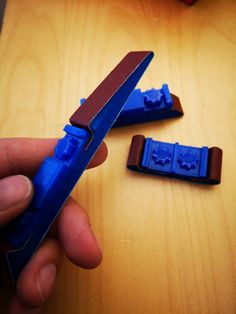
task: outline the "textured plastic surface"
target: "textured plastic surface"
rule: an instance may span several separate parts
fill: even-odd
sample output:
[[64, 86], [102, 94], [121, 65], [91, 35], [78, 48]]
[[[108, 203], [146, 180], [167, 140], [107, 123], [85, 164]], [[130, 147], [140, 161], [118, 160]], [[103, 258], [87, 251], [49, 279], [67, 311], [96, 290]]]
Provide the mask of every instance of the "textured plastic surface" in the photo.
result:
[[[87, 106], [75, 112], [70, 120], [74, 125], [67, 125], [64, 130], [67, 134], [63, 139], [59, 141], [55, 148], [54, 155], [45, 159], [33, 180], [35, 188], [35, 195], [29, 207], [23, 214], [0, 232], [1, 238], [11, 247], [6, 253], [7, 262], [13, 280], [15, 281], [24, 267], [36, 250], [48, 231], [77, 181], [83, 172], [117, 117], [127, 99], [147, 67], [153, 56], [153, 52], [130, 52], [117, 66], [89, 97]], [[100, 100], [92, 108], [94, 101], [99, 98]]]
[[145, 139], [145, 137], [141, 135], [137, 135], [133, 137], [131, 144], [127, 163], [127, 167], [132, 170], [147, 172], [174, 177], [210, 184], [216, 184], [220, 183], [221, 174], [222, 152], [221, 148], [214, 147], [210, 149], [204, 146], [201, 148], [181, 145], [177, 143], [173, 144], [163, 142], [155, 141], [150, 138]]
[[[167, 84], [163, 84], [161, 89], [155, 89], [153, 88], [144, 92], [139, 89], [135, 89], [131, 94], [125, 104], [120, 114], [112, 127], [118, 127], [140, 123], [169, 118], [173, 117], [182, 116], [183, 114], [182, 108], [178, 99], [175, 95], [170, 94], [169, 89]], [[81, 99], [81, 104], [84, 104], [86, 98]]]
[[178, 143], [172, 144], [157, 141], [153, 141], [151, 138], [147, 138], [145, 142], [143, 157], [141, 163], [141, 167], [157, 172], [177, 175], [186, 178], [204, 178], [207, 176], [208, 154], [208, 148], [206, 147], [199, 148], [188, 146], [179, 145]]

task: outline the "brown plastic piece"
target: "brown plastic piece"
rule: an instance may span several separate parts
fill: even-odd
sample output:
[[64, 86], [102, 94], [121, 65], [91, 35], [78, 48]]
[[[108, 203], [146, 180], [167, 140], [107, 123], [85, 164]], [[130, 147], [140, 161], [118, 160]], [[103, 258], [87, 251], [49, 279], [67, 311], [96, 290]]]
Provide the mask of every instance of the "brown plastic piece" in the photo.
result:
[[[221, 181], [222, 153], [223, 155], [222, 149], [217, 147], [213, 147], [209, 149], [208, 168], [208, 173], [207, 177], [203, 179], [195, 178], [188, 178], [187, 180], [208, 184], [219, 184]], [[127, 164], [127, 168], [137, 171], [144, 172], [150, 172], [146, 169], [142, 168], [141, 163], [143, 155], [143, 151], [145, 143], [145, 137], [142, 135], [135, 135], [132, 139], [128, 157]], [[170, 176], [172, 177], [181, 178], [180, 176], [176, 176], [172, 174], [168, 174], [158, 173], [158, 175]], [[154, 173], [151, 170], [150, 173]]]

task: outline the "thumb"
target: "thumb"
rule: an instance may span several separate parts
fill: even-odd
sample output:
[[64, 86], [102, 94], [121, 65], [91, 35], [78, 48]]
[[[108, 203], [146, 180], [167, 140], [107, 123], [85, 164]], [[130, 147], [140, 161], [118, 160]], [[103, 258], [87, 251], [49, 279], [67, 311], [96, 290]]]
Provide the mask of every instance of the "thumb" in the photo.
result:
[[25, 208], [27, 207], [32, 198], [33, 194], [33, 186], [31, 182], [27, 177], [20, 175], [15, 175], [17, 176], [12, 176], [0, 179], [0, 227], [5, 225], [22, 213]]

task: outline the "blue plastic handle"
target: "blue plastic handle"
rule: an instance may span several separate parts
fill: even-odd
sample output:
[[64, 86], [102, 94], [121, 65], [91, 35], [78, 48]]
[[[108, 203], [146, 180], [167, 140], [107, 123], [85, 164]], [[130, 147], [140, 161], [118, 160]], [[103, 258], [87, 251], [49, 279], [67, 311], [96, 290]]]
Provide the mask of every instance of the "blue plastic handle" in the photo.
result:
[[39, 169], [33, 180], [35, 191], [35, 195], [30, 206], [27, 211], [4, 230], [4, 237], [13, 249], [7, 253], [7, 259], [13, 280], [18, 277], [19, 273], [37, 248], [54, 221], [60, 209], [64, 204], [70, 193], [89, 162], [90, 158], [85, 152], [86, 145], [90, 139], [91, 134], [87, 131], [70, 125], [67, 125], [64, 129], [66, 133], [65, 137], [59, 141], [54, 150], [54, 155], [51, 157], [47, 157]]
[[129, 52], [122, 60], [94, 91], [88, 98], [89, 106], [77, 109], [70, 119], [71, 125], [65, 127], [66, 136], [56, 144], [54, 156], [46, 158], [33, 180], [35, 188], [35, 195], [30, 205], [23, 214], [9, 225], [0, 231], [1, 237], [6, 243], [10, 245], [10, 250], [5, 253], [9, 269], [13, 280], [16, 281], [21, 271], [30, 259], [44, 238], [70, 193], [91, 159], [96, 152], [108, 131], [109, 131], [120, 112], [126, 101], [147, 67], [153, 56], [153, 52], [141, 52]]

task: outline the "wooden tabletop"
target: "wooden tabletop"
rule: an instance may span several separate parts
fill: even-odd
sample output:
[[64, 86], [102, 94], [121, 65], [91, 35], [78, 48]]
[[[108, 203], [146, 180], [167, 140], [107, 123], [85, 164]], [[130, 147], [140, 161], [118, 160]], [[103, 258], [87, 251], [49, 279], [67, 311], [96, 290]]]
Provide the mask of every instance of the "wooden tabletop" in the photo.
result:
[[[91, 271], [80, 270], [65, 260], [55, 291], [42, 310], [43, 314], [105, 314], [228, 313], [236, 313], [236, 161], [236, 91], [236, 2], [232, 0], [200, 0], [193, 6], [189, 6], [178, 0], [115, 1], [81, 0], [34, 0], [8, 0], [0, 41], [0, 125], [1, 137], [59, 137], [63, 135], [62, 128], [78, 105], [80, 98], [88, 96], [93, 90], [126, 53], [133, 50], [153, 50], [156, 56], [138, 85], [143, 90], [153, 87], [160, 88], [163, 83], [168, 83], [171, 92], [180, 98], [185, 114], [182, 118], [143, 124], [112, 130], [105, 139], [109, 150], [109, 157], [103, 166], [85, 172], [72, 194], [87, 210], [105, 253], [101, 266]], [[177, 141], [183, 144], [194, 146], [217, 146], [223, 149], [222, 183], [217, 186], [205, 186], [184, 181], [130, 172], [125, 166], [131, 138], [134, 134], [141, 134], [159, 140], [173, 143]]]

